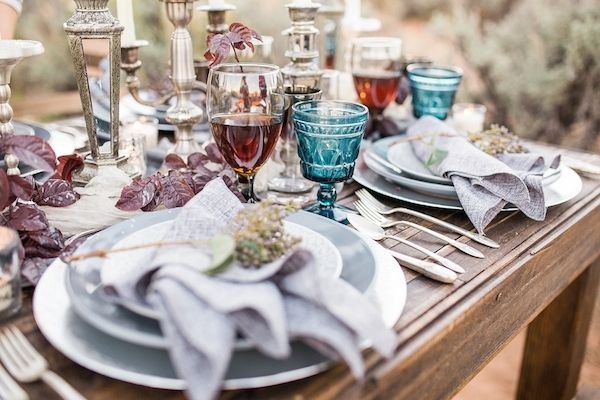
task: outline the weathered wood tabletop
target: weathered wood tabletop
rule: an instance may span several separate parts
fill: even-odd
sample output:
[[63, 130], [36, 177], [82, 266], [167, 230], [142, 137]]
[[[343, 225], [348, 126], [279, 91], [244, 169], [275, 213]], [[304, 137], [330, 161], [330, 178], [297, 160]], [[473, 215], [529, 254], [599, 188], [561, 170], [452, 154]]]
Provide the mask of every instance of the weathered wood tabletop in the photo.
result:
[[[449, 257], [466, 268], [467, 272], [451, 285], [437, 283], [405, 269], [408, 282], [408, 298], [404, 313], [396, 325], [399, 345], [393, 358], [385, 361], [370, 351], [364, 352], [369, 374], [363, 382], [354, 382], [346, 367], [340, 365], [320, 375], [289, 384], [258, 390], [222, 393], [226, 399], [267, 398], [343, 399], [360, 398], [442, 399], [450, 397], [466, 383], [523, 328], [529, 325], [518, 395], [522, 399], [571, 399], [575, 393], [595, 297], [598, 291], [600, 275], [600, 181], [584, 177], [583, 193], [569, 203], [550, 209], [545, 222], [535, 222], [516, 212], [502, 213], [485, 232], [501, 245], [500, 249], [492, 249], [470, 242], [486, 254], [486, 259], [476, 259], [442, 245], [412, 228], [395, 229], [395, 233]], [[182, 393], [149, 389], [109, 379], [78, 366], [53, 349], [37, 329], [31, 310], [31, 290], [27, 290], [21, 314], [13, 320], [48, 359], [52, 368], [90, 399], [183, 399]], [[463, 212], [419, 209], [465, 228], [472, 228]], [[32, 399], [56, 399], [56, 395], [42, 383], [25, 385]], [[342, 204], [352, 205], [357, 184], [350, 184], [339, 197]], [[384, 245], [420, 258], [422, 255], [392, 241], [385, 241]], [[600, 164], [600, 157], [574, 153], [578, 157]], [[454, 238], [459, 237], [451, 232], [443, 232]]]

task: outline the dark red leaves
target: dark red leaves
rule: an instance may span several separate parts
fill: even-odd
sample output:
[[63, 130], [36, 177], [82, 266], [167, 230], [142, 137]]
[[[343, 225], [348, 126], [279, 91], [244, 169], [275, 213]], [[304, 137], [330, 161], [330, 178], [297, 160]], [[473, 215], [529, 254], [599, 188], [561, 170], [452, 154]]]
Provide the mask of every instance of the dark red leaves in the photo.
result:
[[0, 169], [0, 212], [10, 204], [9, 201], [11, 193], [10, 184], [6, 172], [2, 169]]
[[18, 198], [27, 201], [31, 200], [34, 192], [35, 183], [32, 177], [24, 178], [16, 175], [12, 175], [7, 177], [10, 185], [10, 190], [12, 195], [11, 202]]
[[161, 177], [161, 199], [166, 208], [175, 208], [184, 206], [195, 194], [192, 188], [188, 184], [182, 174], [177, 171], [169, 171], [169, 175]]
[[55, 178], [65, 180], [72, 183], [72, 174], [82, 170], [84, 166], [84, 160], [80, 155], [76, 154], [61, 156], [58, 159], [58, 165], [56, 171]]
[[221, 63], [229, 56], [232, 46], [234, 49], [243, 50], [248, 46], [254, 52], [254, 46], [251, 40], [255, 39], [262, 41], [262, 36], [252, 29], [238, 22], [231, 24], [227, 33], [210, 35], [207, 38], [207, 50], [204, 55], [205, 59], [210, 61], [209, 66], [210, 67]]
[[39, 205], [55, 207], [64, 207], [74, 203], [81, 197], [78, 193], [74, 191], [71, 183], [60, 179], [50, 179], [36, 190], [33, 196], [33, 201]]
[[181, 157], [175, 154], [168, 154], [165, 159], [164, 161], [164, 165], [170, 170], [177, 170], [188, 169], [188, 167]]
[[125, 211], [132, 211], [141, 210], [146, 212], [155, 210], [159, 207], [174, 208], [181, 207], [187, 203], [193, 196], [201, 191], [207, 183], [216, 178], [222, 177], [234, 194], [244, 201], [243, 197], [237, 187], [235, 175], [231, 169], [225, 162], [215, 143], [207, 145], [205, 149], [207, 154], [195, 153], [189, 155], [187, 165], [179, 156], [169, 155], [163, 164], [172, 169], [166, 176], [158, 173], [150, 177], [136, 180], [122, 191], [121, 196], [115, 207]]
[[10, 207], [6, 216], [7, 222], [7, 226], [18, 231], [26, 232], [30, 232], [42, 230], [48, 228], [49, 226], [45, 213], [41, 210], [33, 203], [17, 201], [14, 205]]
[[19, 159], [21, 163], [25, 164], [37, 169], [42, 169], [48, 172], [54, 172], [56, 167], [56, 156], [50, 145], [44, 139], [34, 136], [20, 136], [16, 135], [7, 137], [3, 142], [3, 151], [12, 153]]
[[153, 201], [157, 193], [158, 186], [155, 176], [135, 179], [129, 186], [122, 188], [121, 196], [116, 205], [117, 208], [124, 211], [136, 211], [146, 206]]

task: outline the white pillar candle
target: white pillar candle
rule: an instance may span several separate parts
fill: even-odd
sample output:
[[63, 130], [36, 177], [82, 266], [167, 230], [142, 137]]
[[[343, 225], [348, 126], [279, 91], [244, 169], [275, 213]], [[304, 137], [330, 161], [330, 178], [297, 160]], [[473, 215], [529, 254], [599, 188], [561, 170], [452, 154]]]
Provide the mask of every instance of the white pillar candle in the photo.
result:
[[141, 116], [133, 120], [127, 121], [123, 127], [121, 132], [124, 139], [141, 136], [145, 137], [146, 149], [152, 149], [158, 147], [158, 122], [157, 118]]
[[122, 35], [122, 45], [132, 44], [136, 39], [135, 26], [133, 13], [133, 9], [132, 0], [117, 0], [117, 12], [118, 18], [121, 23], [125, 28]]
[[483, 131], [486, 111], [486, 107], [478, 104], [468, 104], [460, 103], [454, 105], [452, 109], [454, 125], [458, 130], [468, 133], [478, 133]]
[[209, 0], [209, 4], [208, 2], [209, 7], [221, 7], [225, 6], [225, 0]]
[[357, 21], [361, 19], [361, 9], [362, 7], [361, 0], [346, 0], [346, 5], [344, 19], [348, 21]]

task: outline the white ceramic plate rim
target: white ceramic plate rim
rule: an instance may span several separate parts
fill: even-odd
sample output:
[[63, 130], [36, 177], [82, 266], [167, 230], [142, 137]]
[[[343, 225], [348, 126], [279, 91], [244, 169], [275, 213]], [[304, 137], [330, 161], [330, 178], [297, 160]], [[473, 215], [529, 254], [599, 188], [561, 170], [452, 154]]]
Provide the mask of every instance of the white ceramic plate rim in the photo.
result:
[[[33, 296], [33, 312], [35, 320], [42, 333], [51, 344], [68, 358], [80, 365], [93, 371], [115, 379], [139, 385], [162, 389], [179, 390], [185, 389], [185, 382], [181, 380], [139, 373], [119, 367], [108, 365], [99, 360], [82, 353], [68, 340], [58, 335], [54, 326], [62, 321], [57, 320], [56, 316], [69, 311], [71, 301], [66, 291], [66, 265], [57, 259], [48, 269], [40, 281]], [[382, 317], [386, 325], [391, 328], [396, 324], [406, 304], [407, 286], [403, 272], [393, 257], [381, 246], [363, 235], [359, 234], [375, 255], [377, 268], [374, 280], [366, 293], [382, 310]], [[226, 380], [223, 385], [223, 389], [232, 390], [270, 386], [302, 379], [316, 374], [328, 368], [333, 362], [324, 362], [312, 366], [269, 376]], [[50, 284], [61, 286], [52, 288]]]

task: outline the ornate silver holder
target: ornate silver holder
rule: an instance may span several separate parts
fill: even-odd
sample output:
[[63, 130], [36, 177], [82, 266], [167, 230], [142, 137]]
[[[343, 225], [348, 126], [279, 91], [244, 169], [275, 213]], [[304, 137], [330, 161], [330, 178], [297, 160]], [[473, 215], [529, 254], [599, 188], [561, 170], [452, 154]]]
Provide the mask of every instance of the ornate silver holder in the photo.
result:
[[171, 36], [171, 57], [170, 61], [171, 71], [170, 78], [175, 89], [171, 92], [152, 102], [145, 101], [139, 97], [140, 82], [136, 75], [137, 71], [143, 66], [139, 56], [139, 49], [147, 45], [147, 41], [136, 41], [121, 49], [122, 64], [121, 68], [125, 71], [127, 76], [126, 80], [127, 88], [135, 100], [141, 104], [155, 107], [167, 103], [173, 98], [177, 100], [167, 111], [166, 120], [176, 126], [176, 145], [168, 152], [177, 154], [185, 159], [189, 155], [200, 150], [200, 146], [195, 142], [192, 132], [193, 126], [200, 122], [204, 114], [202, 109], [191, 101], [192, 90], [201, 90], [206, 91], [206, 85], [196, 80], [192, 40], [187, 27], [192, 20], [194, 0], [159, 0], [165, 4], [166, 14], [169, 20], [174, 25], [174, 30]]
[[331, 69], [335, 69], [339, 57], [342, 52], [339, 51], [339, 36], [342, 16], [343, 17], [345, 10], [343, 3], [338, 0], [322, 0], [322, 5], [317, 14], [322, 17], [323, 25], [324, 39], [321, 41], [320, 52], [323, 55], [321, 63], [325, 68]]
[[[12, 123], [13, 111], [9, 103], [11, 95], [11, 90], [10, 85], [12, 73], [15, 67], [25, 58], [26, 58], [44, 53], [44, 47], [40, 42], [24, 40], [0, 40], [0, 137], [7, 135], [13, 135], [15, 131]], [[7, 154], [4, 159], [8, 167], [8, 175], [16, 175], [20, 174], [18, 167], [19, 161], [17, 157], [11, 154]]]
[[[85, 185], [98, 174], [100, 168], [104, 166], [116, 166], [135, 178], [138, 174], [128, 172], [126, 156], [119, 156], [119, 99], [120, 95], [121, 35], [124, 28], [111, 14], [107, 7], [108, 0], [74, 0], [77, 7], [73, 16], [66, 21], [64, 25], [73, 62], [83, 110], [89, 140], [90, 152], [84, 159], [84, 169], [79, 173], [74, 175], [73, 182], [79, 185]], [[84, 41], [93, 39], [107, 41], [109, 50], [110, 94], [110, 137], [109, 152], [101, 151], [97, 135], [97, 127], [93, 112], [93, 108], [84, 47]]]

